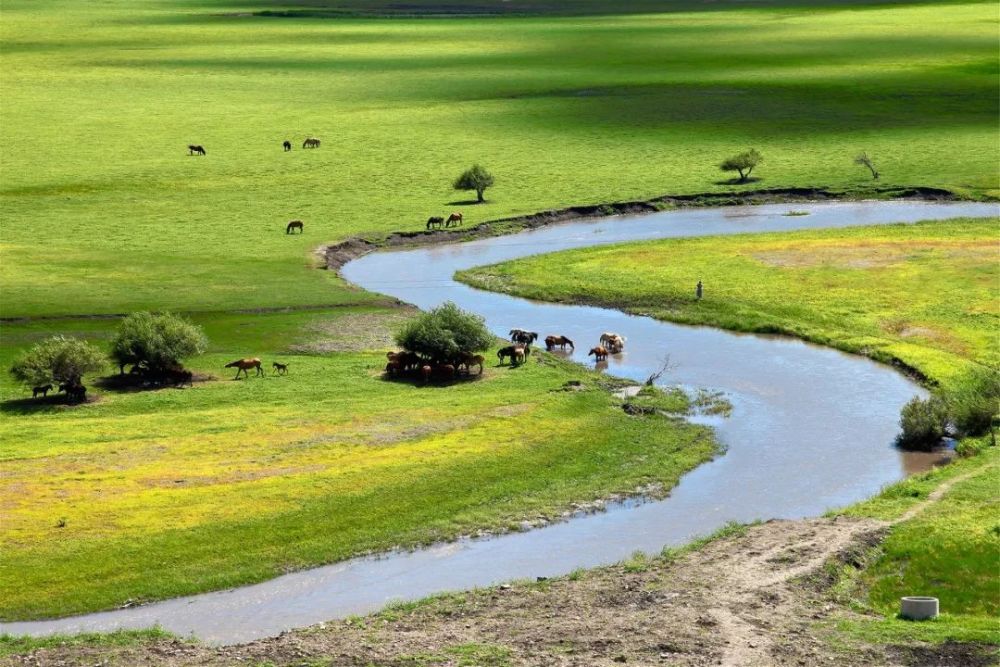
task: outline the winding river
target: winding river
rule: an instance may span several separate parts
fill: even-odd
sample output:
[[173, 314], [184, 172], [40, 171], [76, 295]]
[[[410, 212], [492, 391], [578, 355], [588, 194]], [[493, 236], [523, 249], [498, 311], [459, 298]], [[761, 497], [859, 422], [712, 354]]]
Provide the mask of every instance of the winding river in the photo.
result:
[[[674, 365], [669, 382], [723, 391], [735, 407], [730, 418], [712, 422], [728, 453], [686, 474], [667, 500], [626, 503], [541, 528], [487, 539], [468, 539], [414, 551], [357, 559], [285, 575], [263, 583], [125, 609], [54, 620], [0, 624], [0, 633], [37, 635], [159, 626], [218, 645], [245, 642], [335, 618], [374, 611], [395, 600], [409, 600], [444, 591], [484, 586], [516, 578], [562, 575], [575, 569], [616, 562], [639, 550], [653, 553], [710, 532], [731, 520], [808, 517], [867, 497], [924, 464], [892, 448], [900, 406], [923, 390], [899, 373], [865, 359], [785, 338], [735, 334], [704, 327], [679, 326], [607, 309], [541, 303], [475, 290], [451, 279], [456, 270], [547, 252], [604, 244], [662, 238], [828, 228], [998, 214], [997, 205], [972, 203], [854, 202], [679, 210], [561, 224], [513, 235], [451, 245], [370, 254], [344, 266], [343, 276], [362, 287], [427, 308], [448, 300], [484, 316], [492, 330], [501, 335], [513, 327], [567, 335], [581, 344], [573, 358], [587, 364], [586, 351], [602, 331], [618, 331], [628, 337], [627, 353], [610, 359], [609, 373], [642, 381], [668, 352]], [[810, 212], [805, 216], [787, 216], [791, 209]]]

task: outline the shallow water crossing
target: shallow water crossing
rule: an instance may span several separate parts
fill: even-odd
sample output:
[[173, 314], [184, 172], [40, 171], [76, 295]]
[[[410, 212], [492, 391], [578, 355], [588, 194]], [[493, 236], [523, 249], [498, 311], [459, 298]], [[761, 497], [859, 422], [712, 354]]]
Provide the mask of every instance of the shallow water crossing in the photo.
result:
[[[476, 290], [451, 280], [456, 270], [547, 252], [635, 240], [870, 225], [964, 216], [979, 217], [998, 215], [997, 205], [964, 203], [864, 202], [684, 210], [562, 224], [514, 235], [459, 244], [371, 254], [345, 265], [343, 275], [358, 285], [427, 308], [448, 300], [482, 315], [499, 336], [513, 327], [567, 335], [580, 346], [572, 358], [587, 364], [586, 351], [603, 331], [618, 331], [628, 338], [626, 354], [611, 357], [608, 373], [643, 381], [667, 353], [675, 366], [665, 381], [724, 392], [733, 405], [731, 418], [712, 422], [728, 453], [684, 476], [669, 498], [661, 501], [621, 503], [605, 511], [526, 532], [485, 539], [473, 539], [376, 558], [361, 558], [286, 575], [259, 584], [126, 609], [48, 621], [0, 624], [0, 632], [35, 635], [162, 626], [165, 630], [219, 644], [244, 642], [330, 619], [374, 611], [395, 600], [409, 600], [440, 592], [488, 585], [515, 578], [561, 575], [574, 569], [616, 562], [639, 550], [653, 553], [712, 531], [728, 521], [815, 516], [832, 507], [857, 502], [911, 472], [915, 462], [892, 447], [900, 407], [922, 389], [892, 369], [858, 357], [788, 339], [728, 333], [708, 328], [673, 325], [608, 309], [540, 303]], [[810, 215], [787, 216], [792, 208]]]

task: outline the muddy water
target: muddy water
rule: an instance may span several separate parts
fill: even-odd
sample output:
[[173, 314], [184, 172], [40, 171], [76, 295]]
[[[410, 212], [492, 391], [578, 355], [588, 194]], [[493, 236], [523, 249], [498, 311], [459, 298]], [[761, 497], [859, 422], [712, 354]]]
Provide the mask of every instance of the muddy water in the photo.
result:
[[[274, 635], [284, 630], [378, 609], [391, 601], [490, 584], [514, 578], [560, 575], [577, 568], [615, 562], [638, 550], [652, 553], [711, 531], [730, 520], [807, 517], [864, 498], [932, 461], [909, 459], [892, 447], [900, 406], [922, 389], [891, 369], [857, 357], [787, 339], [733, 334], [707, 328], [674, 325], [605, 309], [540, 303], [474, 290], [450, 279], [456, 270], [545, 252], [632, 240], [878, 224], [960, 216], [997, 215], [996, 205], [880, 202], [683, 210], [650, 215], [565, 224], [519, 234], [456, 245], [368, 255], [343, 267], [344, 276], [359, 285], [428, 308], [449, 299], [482, 315], [498, 335], [515, 326], [546, 333], [561, 333], [579, 342], [574, 358], [587, 364], [586, 351], [603, 331], [618, 331], [628, 338], [627, 353], [611, 358], [607, 372], [642, 381], [667, 353], [675, 365], [668, 382], [723, 391], [734, 406], [731, 418], [711, 421], [728, 453], [686, 475], [665, 501], [622, 503], [604, 512], [526, 532], [480, 540], [466, 540], [412, 552], [357, 559], [284, 576], [253, 586], [165, 601], [142, 607], [43, 622], [0, 624], [0, 632], [39, 634], [146, 627], [157, 623], [170, 631], [215, 643], [235, 643]], [[783, 216], [791, 209], [809, 211], [809, 216]]]

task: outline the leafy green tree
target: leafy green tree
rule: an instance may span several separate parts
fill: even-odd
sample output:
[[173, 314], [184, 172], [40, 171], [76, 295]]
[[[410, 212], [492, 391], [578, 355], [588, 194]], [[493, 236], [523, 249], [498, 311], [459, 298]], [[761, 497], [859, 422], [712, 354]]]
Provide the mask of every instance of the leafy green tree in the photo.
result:
[[477, 315], [463, 311], [450, 301], [442, 305], [418, 316], [406, 323], [397, 334], [395, 340], [400, 347], [439, 362], [452, 361], [456, 360], [464, 353], [484, 352], [492, 344], [494, 337], [486, 327], [483, 319]]
[[76, 387], [82, 386], [82, 379], [85, 374], [100, 371], [107, 364], [107, 357], [102, 351], [90, 343], [75, 338], [62, 336], [53, 336], [33, 346], [12, 365], [10, 371], [14, 378], [29, 386], [41, 386], [47, 384], [63, 384]]
[[945, 436], [949, 422], [948, 404], [943, 397], [937, 394], [933, 394], [927, 399], [915, 397], [908, 402], [901, 410], [900, 424], [902, 431], [897, 437], [897, 444], [906, 449], [929, 450], [940, 443], [941, 439]]
[[453, 184], [453, 189], [466, 191], [475, 190], [477, 194], [477, 198], [478, 202], [484, 202], [484, 191], [489, 187], [493, 186], [494, 182], [493, 176], [484, 168], [477, 164], [468, 169], [457, 178]]
[[203, 353], [207, 345], [207, 339], [201, 328], [180, 316], [169, 313], [157, 314], [146, 312], [136, 312], [124, 318], [111, 342], [111, 356], [119, 367], [120, 372], [124, 372], [124, 366], [130, 364], [152, 374], [156, 374], [181, 366], [183, 359]]
[[744, 182], [749, 178], [754, 168], [763, 162], [763, 158], [759, 152], [753, 148], [724, 160], [719, 166], [722, 171], [728, 172], [737, 171], [740, 177], [739, 181]]
[[950, 393], [948, 403], [952, 422], [959, 434], [965, 436], [976, 436], [990, 433], [994, 444], [996, 440], [995, 431], [997, 419], [1000, 415], [1000, 370], [987, 367], [978, 367], [960, 380], [957, 388]]

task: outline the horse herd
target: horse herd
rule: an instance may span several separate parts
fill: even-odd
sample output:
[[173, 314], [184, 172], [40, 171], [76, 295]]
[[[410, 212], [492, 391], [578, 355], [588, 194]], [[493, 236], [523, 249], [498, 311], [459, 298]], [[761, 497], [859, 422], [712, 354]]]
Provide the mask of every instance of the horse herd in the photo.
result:
[[408, 351], [395, 352], [391, 351], [386, 354], [388, 360], [385, 369], [387, 375], [393, 377], [414, 376], [426, 383], [431, 379], [450, 380], [464, 372], [467, 376], [471, 374], [472, 367], [478, 367], [478, 375], [482, 375], [485, 359], [482, 355], [467, 353], [461, 353], [451, 359], [428, 359], [416, 353]]
[[[190, 156], [197, 155], [205, 156], [208, 154], [202, 145], [191, 144], [187, 146]], [[319, 148], [321, 144], [321, 140], [314, 137], [309, 137], [304, 140], [302, 147], [303, 149], [312, 148]], [[282, 144], [283, 150], [287, 152], [291, 151], [293, 146], [291, 142], [285, 139]]]
[[[531, 346], [539, 337], [539, 333], [516, 328], [509, 332], [513, 344], [500, 349], [497, 353], [501, 366], [506, 358], [510, 358], [512, 365], [522, 364], [530, 353]], [[619, 334], [611, 332], [606, 332], [601, 335], [598, 345], [590, 349], [587, 356], [594, 356], [597, 362], [606, 360], [609, 354], [619, 354], [624, 351], [625, 338]], [[547, 351], [551, 352], [558, 348], [563, 351], [568, 346], [571, 350], [575, 350], [575, 345], [568, 337], [561, 335], [547, 335], [544, 340]]]

